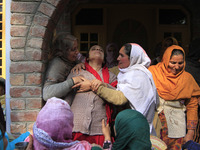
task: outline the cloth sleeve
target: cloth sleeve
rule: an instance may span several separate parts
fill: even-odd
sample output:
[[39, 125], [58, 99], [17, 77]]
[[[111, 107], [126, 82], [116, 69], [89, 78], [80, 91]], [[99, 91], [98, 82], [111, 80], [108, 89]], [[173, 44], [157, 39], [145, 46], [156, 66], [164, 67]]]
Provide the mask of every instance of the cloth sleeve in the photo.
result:
[[58, 83], [44, 86], [43, 91], [43, 98], [45, 101], [52, 97], [56, 97], [61, 98], [66, 96], [71, 90], [71, 88], [74, 84], [73, 79], [69, 79], [63, 82]]
[[72, 79], [69, 79], [68, 81], [67, 76], [69, 75], [71, 68], [72, 67], [68, 64], [67, 64], [60, 59], [58, 58], [54, 58], [49, 64], [48, 70], [47, 71], [45, 83], [43, 89], [43, 98], [45, 101], [52, 97], [64, 98], [71, 90], [71, 88], [74, 84]]
[[119, 91], [112, 89], [102, 86], [100, 86], [97, 91], [97, 95], [104, 99], [110, 103], [114, 104], [115, 105], [122, 105], [126, 103], [127, 102], [129, 101], [127, 99], [121, 91]]
[[118, 66], [113, 66], [115, 67], [109, 68], [109, 71], [113, 73], [117, 76], [119, 72], [119, 70]]
[[187, 118], [187, 129], [195, 129], [197, 125], [198, 119], [198, 101], [197, 97], [192, 97], [191, 99], [186, 102]]

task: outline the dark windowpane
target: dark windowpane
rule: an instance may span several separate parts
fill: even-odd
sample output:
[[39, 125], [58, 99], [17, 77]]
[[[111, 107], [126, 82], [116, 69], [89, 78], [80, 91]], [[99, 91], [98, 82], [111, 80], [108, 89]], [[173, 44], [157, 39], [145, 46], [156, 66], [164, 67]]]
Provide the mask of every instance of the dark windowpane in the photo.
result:
[[159, 24], [186, 24], [186, 16], [181, 10], [175, 9], [160, 9], [159, 12]]
[[2, 48], [2, 41], [0, 41], [0, 48]]
[[2, 59], [0, 59], [0, 66], [2, 66]]
[[0, 39], [2, 39], [2, 32], [0, 32]]
[[178, 41], [181, 41], [182, 39], [182, 33], [180, 32], [176, 32], [175, 31], [174, 36]]
[[2, 50], [0, 50], [0, 57], [2, 57]]
[[0, 68], [0, 75], [2, 75], [2, 68]]
[[0, 21], [2, 21], [2, 14], [0, 14]]
[[88, 34], [86, 33], [81, 33], [81, 41], [88, 41]]
[[91, 33], [90, 36], [90, 41], [98, 41], [98, 34], [96, 33]]
[[90, 43], [90, 47], [92, 47], [94, 45], [98, 45], [98, 43]]
[[80, 51], [88, 51], [88, 43], [81, 43], [80, 46]]
[[175, 31], [174, 36], [177, 40], [180, 46], [182, 45], [182, 33], [180, 32], [176, 32]]
[[0, 3], [4, 2], [2, 1], [4, 0], [0, 0]]
[[2, 30], [2, 23], [0, 23], [0, 30]]
[[[0, 12], [2, 12], [2, 5], [0, 5]], [[1, 2], [0, 1], [0, 3], [1, 3]]]
[[95, 8], [97, 9], [91, 8], [83, 8], [83, 10], [82, 8], [76, 16], [76, 25], [102, 25], [103, 23], [103, 9], [101, 8]]
[[170, 32], [164, 32], [164, 38], [166, 38], [172, 36], [172, 33]]

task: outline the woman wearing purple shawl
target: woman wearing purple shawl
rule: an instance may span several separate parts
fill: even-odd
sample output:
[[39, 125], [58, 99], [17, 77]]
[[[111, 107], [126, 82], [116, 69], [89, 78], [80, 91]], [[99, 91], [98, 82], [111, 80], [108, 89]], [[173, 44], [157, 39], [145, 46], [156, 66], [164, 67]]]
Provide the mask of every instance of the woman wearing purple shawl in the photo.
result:
[[73, 114], [68, 103], [58, 98], [55, 97], [48, 99], [46, 104], [45, 105], [38, 114], [37, 119], [33, 127], [33, 139], [34, 150], [42, 150], [46, 149], [53, 150], [59, 149], [66, 150], [89, 150], [91, 149], [91, 145], [86, 141], [71, 141], [72, 137], [73, 119]]

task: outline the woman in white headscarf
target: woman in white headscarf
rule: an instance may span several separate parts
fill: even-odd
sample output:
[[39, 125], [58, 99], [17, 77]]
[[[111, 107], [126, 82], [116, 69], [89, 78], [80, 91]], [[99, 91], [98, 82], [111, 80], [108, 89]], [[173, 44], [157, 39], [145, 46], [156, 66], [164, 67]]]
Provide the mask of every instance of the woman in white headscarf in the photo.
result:
[[118, 78], [117, 90], [109, 89], [106, 87], [98, 80], [93, 81], [91, 86], [92, 90], [96, 92], [100, 97], [113, 104], [118, 105], [123, 105], [129, 101], [131, 108], [136, 110], [143, 114], [147, 119], [150, 126], [150, 130], [151, 134], [155, 134], [153, 127], [153, 120], [156, 107], [158, 103], [158, 96], [156, 88], [153, 80], [152, 75], [148, 69], [147, 69], [151, 63], [150, 59], [147, 55], [143, 48], [139, 45], [135, 43], [127, 43], [120, 49], [119, 53], [118, 62], [119, 60], [118, 66], [120, 71], [117, 78]]

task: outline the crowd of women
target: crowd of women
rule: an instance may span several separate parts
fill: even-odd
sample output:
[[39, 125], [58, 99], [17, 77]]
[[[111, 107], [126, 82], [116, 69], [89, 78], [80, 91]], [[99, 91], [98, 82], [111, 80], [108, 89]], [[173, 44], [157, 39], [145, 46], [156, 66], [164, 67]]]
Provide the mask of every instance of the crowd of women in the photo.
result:
[[[110, 56], [117, 48], [116, 44], [111, 43], [106, 49], [106, 53], [100, 45], [92, 45], [87, 55], [84, 59], [84, 63], [77, 59], [79, 54], [77, 46], [77, 38], [71, 35], [60, 34], [55, 40], [53, 49], [56, 53], [54, 58], [50, 61], [45, 80], [43, 91], [43, 97], [46, 103], [39, 113], [36, 121], [33, 127], [33, 136], [32, 143], [35, 150], [50, 149], [95, 150], [99, 149], [110, 150], [127, 150], [131, 149], [144, 150], [158, 149], [153, 142], [152, 137], [157, 138], [163, 149], [181, 150], [182, 145], [192, 140], [198, 143], [199, 137], [198, 122], [198, 102], [200, 98], [199, 78], [198, 74], [195, 78], [189, 73], [184, 70], [191, 67], [186, 66], [186, 60], [200, 65], [200, 54], [199, 56], [200, 46], [196, 43], [191, 45], [189, 52], [193, 53], [186, 58], [186, 54], [182, 47], [178, 46], [178, 42], [172, 42], [162, 50], [161, 58], [156, 65], [152, 64], [150, 59], [143, 48], [139, 45], [135, 43], [128, 43], [122, 46], [118, 53], [118, 57]], [[192, 52], [195, 48], [196, 53]], [[195, 55], [195, 59], [191, 58]], [[112, 67], [111, 69], [106, 66]], [[118, 65], [116, 64], [117, 59]]]

